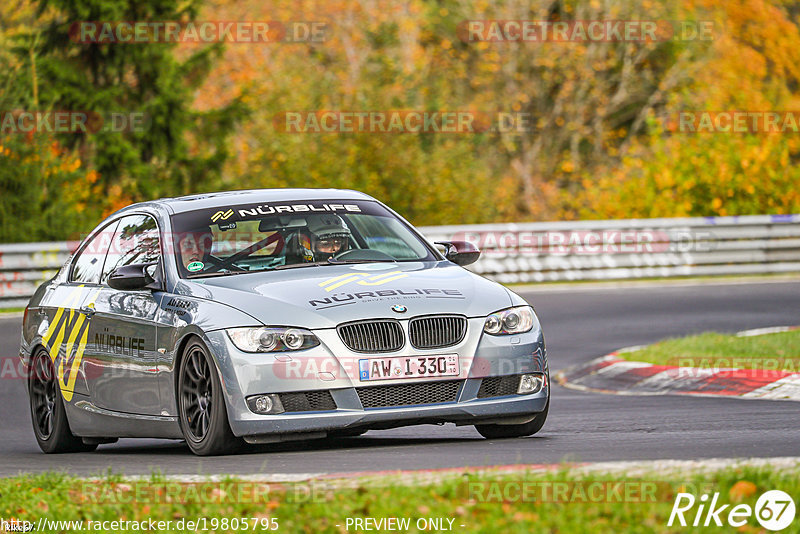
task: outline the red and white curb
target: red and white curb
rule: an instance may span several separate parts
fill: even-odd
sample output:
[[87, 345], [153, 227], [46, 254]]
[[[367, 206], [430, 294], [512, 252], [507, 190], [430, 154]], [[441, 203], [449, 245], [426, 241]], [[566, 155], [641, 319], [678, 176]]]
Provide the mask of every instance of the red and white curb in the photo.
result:
[[[759, 399], [800, 401], [800, 373], [776, 370], [721, 368], [702, 368], [659, 365], [625, 360], [618, 357], [619, 352], [635, 350], [640, 347], [631, 347], [558, 372], [555, 376], [556, 381], [566, 387], [574, 389], [623, 395], [675, 395], [718, 396]], [[740, 332], [735, 335], [742, 337], [787, 331], [798, 327], [775, 327]]]

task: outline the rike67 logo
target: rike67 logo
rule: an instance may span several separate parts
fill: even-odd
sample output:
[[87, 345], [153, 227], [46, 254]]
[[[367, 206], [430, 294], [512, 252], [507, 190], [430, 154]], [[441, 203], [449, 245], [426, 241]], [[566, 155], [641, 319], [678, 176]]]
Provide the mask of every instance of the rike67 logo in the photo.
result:
[[735, 528], [743, 527], [754, 515], [757, 522], [765, 529], [772, 531], [780, 531], [791, 525], [795, 517], [796, 511], [795, 503], [789, 494], [780, 490], [771, 490], [762, 494], [757, 501], [754, 508], [747, 504], [739, 504], [731, 508], [731, 504], [719, 504], [719, 493], [714, 493], [709, 502], [709, 494], [703, 494], [698, 500], [694, 495], [687, 493], [678, 493], [675, 500], [667, 525], [671, 528], [676, 520], [682, 526], [716, 526], [720, 527], [726, 524]]

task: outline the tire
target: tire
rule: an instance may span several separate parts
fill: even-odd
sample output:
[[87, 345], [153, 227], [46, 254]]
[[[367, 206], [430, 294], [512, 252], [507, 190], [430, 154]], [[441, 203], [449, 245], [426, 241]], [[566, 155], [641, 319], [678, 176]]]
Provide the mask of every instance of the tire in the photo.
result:
[[34, 355], [31, 361], [30, 374], [28, 378], [28, 386], [32, 422], [35, 436], [40, 449], [45, 453], [88, 452], [97, 449], [97, 444], [88, 445], [83, 443], [82, 439], [72, 434], [69, 426], [62, 394], [55, 375], [54, 365], [49, 355], [44, 349], [40, 349]]
[[222, 455], [238, 451], [243, 445], [242, 440], [233, 435], [229, 425], [222, 386], [212, 358], [209, 352], [198, 339], [189, 342], [184, 351], [179, 368], [177, 398], [180, 426], [186, 442], [192, 452], [199, 456]]
[[493, 424], [475, 425], [476, 430], [485, 438], [490, 439], [517, 438], [532, 435], [540, 431], [546, 420], [549, 409], [549, 399], [544, 410], [540, 413], [531, 421], [527, 423], [506, 425], [498, 424]]

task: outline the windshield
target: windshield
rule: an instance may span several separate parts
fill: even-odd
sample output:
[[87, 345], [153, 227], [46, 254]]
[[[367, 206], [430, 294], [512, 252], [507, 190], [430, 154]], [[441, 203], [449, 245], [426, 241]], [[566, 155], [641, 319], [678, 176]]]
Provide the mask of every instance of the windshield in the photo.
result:
[[423, 261], [436, 259], [428, 246], [394, 215], [375, 201], [293, 201], [254, 205], [224, 206], [172, 215], [174, 252], [181, 277], [191, 278], [344, 263]]

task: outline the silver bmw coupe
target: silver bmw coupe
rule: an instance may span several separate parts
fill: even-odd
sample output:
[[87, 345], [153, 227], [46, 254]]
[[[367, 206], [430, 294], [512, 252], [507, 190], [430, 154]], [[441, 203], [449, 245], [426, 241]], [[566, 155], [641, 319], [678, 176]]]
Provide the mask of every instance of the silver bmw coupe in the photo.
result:
[[39, 286], [24, 313], [20, 357], [27, 367], [31, 416], [37, 441], [44, 452], [87, 451], [125, 436], [183, 439], [195, 454], [208, 455], [239, 451], [244, 444], [358, 435], [370, 430], [421, 424], [473, 425], [486, 438], [522, 437], [539, 432], [547, 417], [550, 389], [544, 338], [535, 310], [511, 290], [462, 268], [478, 259], [480, 252], [468, 242], [430, 243], [397, 213], [368, 195], [347, 190], [282, 189], [223, 192], [133, 204], [108, 217], [85, 239], [55, 277]]

